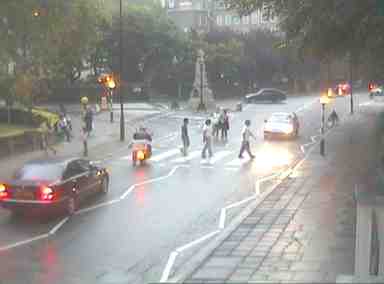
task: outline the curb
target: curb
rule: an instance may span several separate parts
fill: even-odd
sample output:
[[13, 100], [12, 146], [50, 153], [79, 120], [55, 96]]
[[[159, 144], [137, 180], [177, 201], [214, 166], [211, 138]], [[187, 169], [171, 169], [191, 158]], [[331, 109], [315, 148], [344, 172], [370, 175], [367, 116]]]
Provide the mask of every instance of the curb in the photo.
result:
[[[188, 260], [181, 272], [177, 275], [167, 280], [168, 283], [182, 283], [200, 266], [226, 238], [228, 238], [239, 226], [269, 195], [273, 193], [276, 188], [282, 184], [285, 180], [289, 179], [290, 175], [310, 156], [316, 147], [320, 143], [319, 139], [312, 147], [304, 156], [303, 158], [296, 162], [280, 175], [278, 182], [262, 193], [261, 192], [260, 197], [250, 204], [244, 209], [243, 209], [239, 215], [234, 218], [228, 226], [221, 231], [215, 239], [214, 239]], [[326, 137], [334, 131], [330, 130], [323, 135]]]
[[228, 226], [221, 231], [216, 238], [211, 241], [188, 261], [185, 266], [182, 272], [172, 278], [168, 279], [167, 283], [181, 283], [187, 279], [212, 253], [225, 239], [229, 237], [248, 216], [280, 185], [287, 179], [288, 179], [291, 173], [291, 169], [289, 169], [284, 172], [281, 175], [278, 182], [262, 193], [260, 194], [259, 198], [242, 210], [242, 212], [233, 219]]

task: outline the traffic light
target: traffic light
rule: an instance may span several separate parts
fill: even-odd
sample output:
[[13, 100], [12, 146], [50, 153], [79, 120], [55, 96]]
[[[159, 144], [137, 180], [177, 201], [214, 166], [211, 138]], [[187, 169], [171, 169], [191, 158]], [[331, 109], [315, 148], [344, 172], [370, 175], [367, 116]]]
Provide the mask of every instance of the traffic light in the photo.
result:
[[97, 81], [105, 87], [111, 90], [115, 89], [116, 87], [116, 83], [114, 78], [113, 75], [109, 74], [105, 75], [102, 75], [98, 77]]

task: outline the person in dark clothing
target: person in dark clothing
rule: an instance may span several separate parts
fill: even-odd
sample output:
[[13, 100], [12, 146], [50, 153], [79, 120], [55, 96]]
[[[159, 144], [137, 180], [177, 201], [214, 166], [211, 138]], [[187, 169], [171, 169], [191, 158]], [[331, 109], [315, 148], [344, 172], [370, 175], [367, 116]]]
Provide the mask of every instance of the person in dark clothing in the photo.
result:
[[226, 141], [228, 140], [229, 121], [229, 118], [227, 110], [224, 110], [223, 118], [221, 138]]
[[188, 149], [190, 145], [190, 140], [188, 132], [188, 126], [189, 120], [188, 118], [184, 118], [182, 127], [181, 128], [181, 132], [182, 146], [181, 151], [184, 156], [187, 156], [188, 154]]
[[86, 111], [84, 119], [85, 121], [85, 126], [87, 130], [90, 134], [93, 129], [92, 124], [93, 126], [93, 113], [91, 109], [91, 108], [88, 107]]

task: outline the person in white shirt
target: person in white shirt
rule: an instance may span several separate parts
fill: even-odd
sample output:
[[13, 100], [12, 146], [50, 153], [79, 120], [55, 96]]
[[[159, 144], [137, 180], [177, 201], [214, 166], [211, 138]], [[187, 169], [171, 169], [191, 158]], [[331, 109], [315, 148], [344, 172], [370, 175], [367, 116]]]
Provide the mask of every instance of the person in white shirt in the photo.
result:
[[255, 139], [256, 139], [255, 135], [252, 132], [249, 127], [250, 127], [251, 121], [246, 119], [245, 124], [242, 130], [242, 142], [240, 152], [238, 157], [241, 159], [243, 158], [243, 154], [246, 150], [251, 159], [255, 158], [250, 149], [250, 137], [252, 137]]
[[206, 153], [208, 150], [209, 157], [210, 159], [213, 155], [212, 148], [212, 135], [211, 120], [209, 119], [207, 119], [205, 123], [205, 125], [203, 129], [203, 142], [204, 146], [202, 152], [202, 158], [205, 159], [206, 157]]

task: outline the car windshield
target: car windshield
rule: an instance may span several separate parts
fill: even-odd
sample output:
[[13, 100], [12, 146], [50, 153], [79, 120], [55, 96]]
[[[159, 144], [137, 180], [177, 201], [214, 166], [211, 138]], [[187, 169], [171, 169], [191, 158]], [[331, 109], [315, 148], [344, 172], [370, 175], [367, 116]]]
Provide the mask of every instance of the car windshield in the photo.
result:
[[16, 172], [14, 177], [19, 180], [56, 180], [61, 178], [63, 170], [63, 166], [62, 166], [58, 164], [28, 164], [30, 165], [26, 165], [20, 169]]
[[271, 116], [269, 120], [268, 121], [268, 122], [272, 122], [277, 123], [275, 122], [282, 123], [290, 123], [291, 121], [291, 120], [290, 116], [286, 115], [275, 115]]

